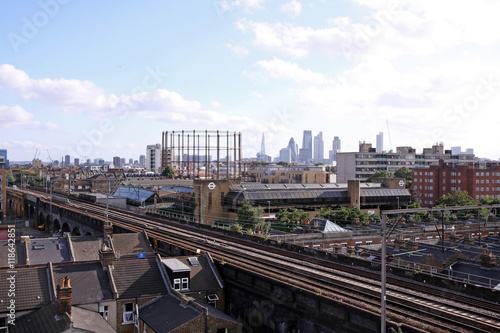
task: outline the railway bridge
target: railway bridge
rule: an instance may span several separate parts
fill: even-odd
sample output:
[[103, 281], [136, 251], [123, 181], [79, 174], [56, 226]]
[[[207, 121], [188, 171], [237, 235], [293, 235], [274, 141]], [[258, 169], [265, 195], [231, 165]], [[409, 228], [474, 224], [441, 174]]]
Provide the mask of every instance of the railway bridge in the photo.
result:
[[[348, 269], [339, 264], [326, 262], [300, 252], [314, 250], [291, 246], [286, 250], [273, 250], [268, 246], [225, 235], [212, 232], [209, 226], [196, 225], [195, 227], [111, 209], [108, 216], [116, 231], [124, 230], [137, 231], [146, 230], [148, 235], [161, 252], [174, 255], [188, 255], [202, 251], [210, 252], [217, 262], [226, 285], [226, 310], [228, 314], [244, 321], [247, 332], [381, 332], [380, 321], [380, 275], [376, 273], [363, 273], [357, 268]], [[429, 300], [417, 305], [414, 299], [419, 297], [423, 289], [408, 285], [391, 290], [388, 297], [387, 328], [405, 332], [459, 332], [464, 331], [491, 332], [492, 328], [500, 330], [500, 306], [493, 304], [471, 305], [471, 319], [462, 319], [465, 300], [457, 300], [459, 310], [455, 310], [458, 314], [452, 319], [446, 319], [442, 303], [437, 299], [453, 298], [451, 293], [444, 298], [439, 290], [433, 302], [437, 303], [433, 309], [427, 308]], [[24, 192], [8, 189], [8, 208], [28, 219], [32, 226], [44, 226], [47, 231], [55, 232], [59, 226], [64, 231], [85, 235], [101, 232], [105, 218], [105, 208], [97, 205], [69, 200], [51, 200], [45, 193]], [[479, 306], [497, 313], [491, 317], [475, 316]], [[399, 283], [396, 278], [387, 282], [393, 284]], [[404, 298], [410, 293], [413, 298]]]

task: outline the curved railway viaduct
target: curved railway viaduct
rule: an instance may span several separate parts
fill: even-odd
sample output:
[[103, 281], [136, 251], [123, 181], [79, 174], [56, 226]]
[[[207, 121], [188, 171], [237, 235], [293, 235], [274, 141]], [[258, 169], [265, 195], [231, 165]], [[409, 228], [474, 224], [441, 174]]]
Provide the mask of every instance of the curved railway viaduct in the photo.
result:
[[[226, 291], [226, 309], [228, 314], [244, 321], [247, 332], [380, 332], [380, 309], [377, 305], [365, 303], [364, 298], [338, 296], [326, 293], [318, 282], [310, 282], [299, 275], [287, 274], [276, 266], [277, 270], [259, 270], [251, 267], [243, 260], [229, 259], [230, 255], [218, 254], [215, 247], [224, 249], [227, 238], [222, 235], [200, 236], [201, 242], [192, 237], [192, 242], [183, 243], [172, 238], [168, 239], [169, 230], [156, 226], [150, 227], [144, 222], [127, 226], [124, 221], [114, 220], [115, 232], [147, 230], [152, 242], [156, 243], [160, 251], [172, 255], [190, 255], [200, 250], [216, 253], [213, 257], [218, 261], [220, 271], [225, 281]], [[8, 208], [16, 215], [29, 220], [32, 227], [44, 226], [46, 231], [55, 232], [60, 230], [82, 235], [102, 233], [104, 219], [104, 210], [102, 206], [72, 203], [71, 207], [66, 200], [53, 200], [51, 205], [49, 197], [43, 193], [24, 192], [8, 189]], [[405, 332], [447, 332], [448, 323], [438, 329], [419, 323], [419, 318], [404, 317], [400, 313], [387, 316], [387, 328]], [[449, 332], [470, 331], [458, 324]], [[297, 247], [294, 251], [305, 251]], [[488, 332], [488, 328], [477, 332]], [[205, 231], [198, 226], [200, 233]], [[159, 220], [151, 219], [152, 223]]]

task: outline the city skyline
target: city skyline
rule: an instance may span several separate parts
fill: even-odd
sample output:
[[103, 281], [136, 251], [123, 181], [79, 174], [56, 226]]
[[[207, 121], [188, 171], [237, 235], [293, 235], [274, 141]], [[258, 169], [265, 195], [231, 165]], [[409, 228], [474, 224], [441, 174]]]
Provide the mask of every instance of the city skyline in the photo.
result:
[[500, 3], [484, 0], [471, 4], [446, 0], [438, 4], [405, 0], [394, 2], [357, 0], [272, 2], [261, 0], [247, 0], [168, 3], [153, 1], [146, 3], [101, 3], [90, 1], [84, 3], [56, 0], [2, 2], [0, 36], [0, 148], [8, 150], [11, 161], [30, 161], [38, 148], [42, 160], [56, 159], [68, 155], [81, 161], [101, 157], [109, 160], [114, 156], [138, 157], [145, 154], [145, 146], [161, 142], [161, 131], [182, 130], [214, 130], [243, 132], [243, 157], [253, 157], [260, 151], [262, 134], [266, 132], [266, 154], [275, 157], [293, 136], [300, 145], [303, 130], [311, 130], [315, 136], [321, 131], [327, 148], [336, 136], [342, 139], [342, 151], [356, 151], [359, 141], [375, 142], [377, 133], [384, 132], [384, 151], [410, 145], [418, 150], [443, 141], [446, 148], [457, 146], [474, 148], [476, 156], [498, 160], [500, 152], [494, 143], [500, 116], [496, 111], [500, 106], [499, 67], [496, 57], [500, 50], [500, 24], [494, 15], [500, 10]]

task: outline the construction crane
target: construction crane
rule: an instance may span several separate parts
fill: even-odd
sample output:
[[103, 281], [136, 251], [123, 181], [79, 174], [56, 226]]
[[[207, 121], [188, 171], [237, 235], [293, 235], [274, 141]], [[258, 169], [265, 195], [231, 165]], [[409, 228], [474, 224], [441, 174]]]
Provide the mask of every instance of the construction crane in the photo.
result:
[[47, 148], [47, 154], [51, 164], [53, 164], [53, 160], [51, 159], [50, 154]]

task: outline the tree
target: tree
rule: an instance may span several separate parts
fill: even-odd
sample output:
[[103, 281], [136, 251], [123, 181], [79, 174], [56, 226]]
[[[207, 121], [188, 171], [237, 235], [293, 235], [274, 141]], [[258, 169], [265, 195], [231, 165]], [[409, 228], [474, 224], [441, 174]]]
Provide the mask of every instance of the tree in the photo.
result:
[[445, 195], [440, 198], [435, 202], [435, 206], [439, 207], [448, 206], [464, 206], [477, 205], [478, 202], [468, 195], [467, 191], [457, 190], [452, 192]]
[[394, 172], [393, 174], [392, 172], [385, 170], [381, 170], [376, 172], [367, 179], [367, 182], [372, 182], [372, 179], [377, 178], [395, 178]]
[[412, 172], [409, 168], [405, 167], [402, 167], [395, 172], [394, 175], [397, 178], [403, 178], [405, 181], [405, 188], [411, 188], [412, 184]]
[[261, 216], [264, 212], [262, 208], [258, 207], [253, 207], [247, 200], [237, 211], [238, 216], [236, 222], [250, 229], [254, 229], [261, 221]]
[[161, 175], [165, 177], [172, 178], [176, 177], [176, 176], [175, 172], [171, 166], [167, 166], [163, 171]]
[[342, 207], [338, 209], [334, 210], [328, 208], [321, 208], [318, 214], [316, 215], [317, 217], [327, 219], [342, 226], [345, 226], [352, 223], [356, 217], [360, 221], [364, 221], [368, 220], [368, 215], [362, 212], [356, 207], [352, 208]]
[[480, 203], [483, 205], [499, 204], [500, 202], [500, 198], [496, 198], [494, 197], [489, 195], [485, 195], [480, 199]]
[[281, 209], [276, 215], [277, 222], [273, 223], [273, 228], [277, 230], [288, 232], [292, 232], [296, 229], [298, 224], [302, 224], [310, 218], [307, 213], [303, 210], [294, 208], [295, 209]]

